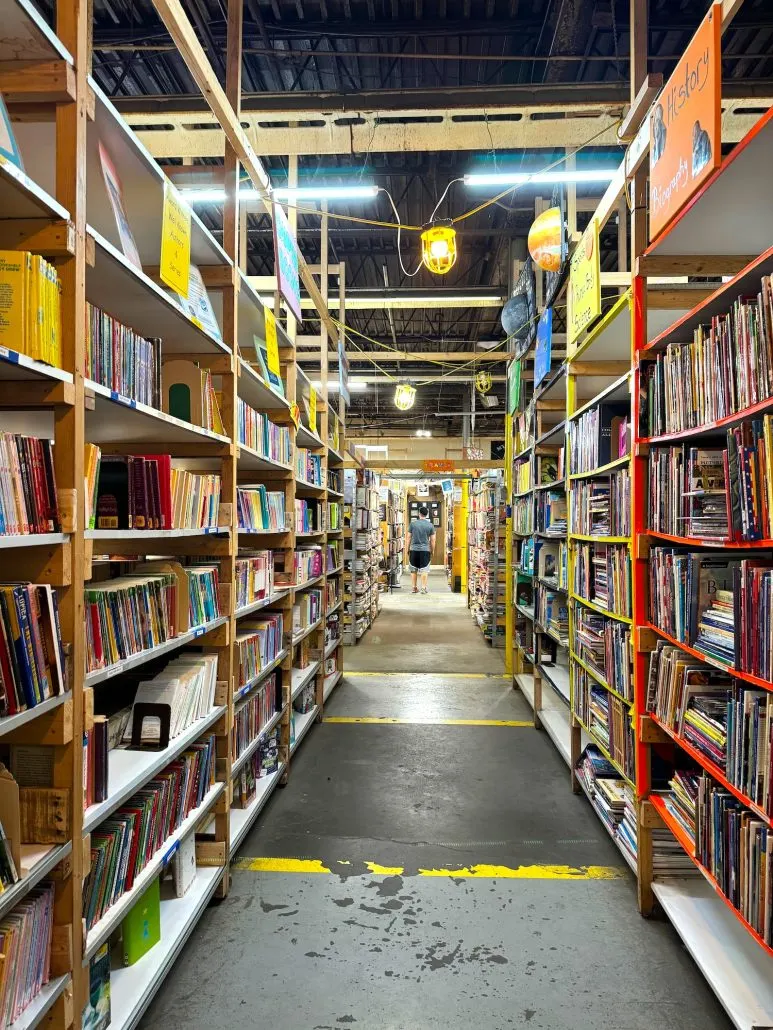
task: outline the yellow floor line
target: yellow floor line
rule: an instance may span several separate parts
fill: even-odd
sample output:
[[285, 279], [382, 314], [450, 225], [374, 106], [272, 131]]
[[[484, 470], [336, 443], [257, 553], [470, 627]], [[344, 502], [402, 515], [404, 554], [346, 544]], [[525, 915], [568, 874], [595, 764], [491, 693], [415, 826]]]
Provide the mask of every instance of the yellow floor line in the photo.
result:
[[[416, 875], [437, 878], [536, 879], [571, 880], [606, 880], [622, 878], [627, 875], [627, 869], [621, 867], [599, 866], [595, 865], [578, 867], [563, 865], [538, 864], [514, 867], [489, 864], [479, 864], [466, 867], [456, 868], [419, 869]], [[334, 874], [333, 870], [323, 865], [320, 860], [263, 857], [238, 859], [233, 864], [235, 868], [245, 871], [310, 874]], [[404, 867], [380, 865], [371, 861], [364, 863], [370, 873], [377, 875], [405, 875]], [[349, 861], [341, 861], [339, 865], [352, 865]]]
[[431, 676], [435, 678], [489, 679], [502, 679], [511, 680], [512, 676], [503, 674], [483, 673], [469, 673], [447, 672], [430, 673], [367, 671], [360, 671], [344, 670], [344, 677], [403, 677], [409, 676], [413, 679], [423, 676]]
[[503, 720], [471, 719], [398, 718], [386, 717], [332, 717], [326, 716], [323, 722], [334, 724], [386, 724], [409, 725], [437, 725], [470, 726], [525, 727], [533, 727], [533, 720]]

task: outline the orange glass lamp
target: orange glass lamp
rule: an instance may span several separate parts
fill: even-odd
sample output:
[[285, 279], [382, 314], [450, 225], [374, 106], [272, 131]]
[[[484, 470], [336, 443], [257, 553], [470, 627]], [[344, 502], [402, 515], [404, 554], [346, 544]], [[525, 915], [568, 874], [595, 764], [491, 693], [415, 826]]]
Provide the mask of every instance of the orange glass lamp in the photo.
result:
[[425, 266], [432, 272], [438, 274], [446, 274], [455, 264], [457, 255], [456, 230], [449, 225], [434, 225], [421, 233], [422, 255], [422, 260]]
[[416, 388], [406, 383], [398, 383], [395, 390], [394, 402], [397, 408], [404, 411], [412, 408], [415, 402], [416, 394]]

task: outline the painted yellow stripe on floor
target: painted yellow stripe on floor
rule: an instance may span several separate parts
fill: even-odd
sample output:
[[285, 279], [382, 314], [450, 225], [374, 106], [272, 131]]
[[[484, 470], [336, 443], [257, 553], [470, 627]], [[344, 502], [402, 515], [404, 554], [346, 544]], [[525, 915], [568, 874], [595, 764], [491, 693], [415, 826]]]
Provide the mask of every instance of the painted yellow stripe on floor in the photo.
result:
[[486, 726], [511, 727], [534, 727], [533, 720], [498, 720], [476, 719], [440, 719], [373, 717], [341, 717], [325, 717], [323, 722], [335, 724], [382, 724], [415, 725]]
[[448, 672], [426, 673], [383, 671], [353, 671], [348, 669], [344, 671], [344, 678], [368, 676], [372, 677], [409, 677], [413, 679], [420, 678], [423, 674], [437, 678], [487, 679], [500, 679], [511, 680], [512, 676], [503, 674], [483, 673], [470, 673]]
[[[487, 864], [479, 864], [466, 867], [423, 869], [417, 871], [418, 876], [438, 878], [532, 879], [573, 880], [609, 880], [627, 876], [627, 868], [604, 866], [532, 865], [515, 867]], [[331, 874], [335, 872], [317, 860], [264, 857], [238, 859], [233, 864], [236, 869], [257, 872], [295, 873], [304, 874]], [[405, 875], [405, 867], [383, 866], [373, 862], [364, 862], [365, 866], [372, 875]], [[340, 865], [352, 865], [347, 861], [336, 863]]]

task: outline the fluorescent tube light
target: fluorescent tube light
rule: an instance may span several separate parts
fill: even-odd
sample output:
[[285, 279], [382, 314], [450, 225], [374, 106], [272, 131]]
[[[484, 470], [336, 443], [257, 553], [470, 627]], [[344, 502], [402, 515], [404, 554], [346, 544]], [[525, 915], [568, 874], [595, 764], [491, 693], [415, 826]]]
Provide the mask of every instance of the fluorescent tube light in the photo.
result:
[[[271, 197], [279, 201], [296, 200], [347, 200], [372, 199], [377, 196], [380, 188], [374, 185], [358, 186], [330, 186], [302, 187], [292, 190], [285, 187], [277, 187], [271, 191]], [[189, 204], [206, 203], [223, 203], [225, 199], [225, 191], [223, 187], [214, 186], [210, 187], [200, 187], [180, 190], [182, 196]], [[240, 201], [249, 202], [258, 200], [261, 194], [251, 186], [241, 188], [239, 192]]]
[[594, 170], [554, 170], [543, 172], [523, 172], [468, 174], [464, 176], [464, 185], [470, 187], [500, 186], [532, 184], [581, 183], [599, 183], [611, 181], [617, 173], [617, 169], [596, 169]]
[[[348, 384], [349, 391], [353, 393], [357, 392], [362, 393], [367, 392], [368, 386], [366, 382], [358, 380], [350, 380]], [[339, 390], [339, 379], [330, 379], [328, 382], [328, 392], [334, 392]], [[315, 380], [310, 383], [316, 390], [321, 390], [322, 384], [320, 380]]]

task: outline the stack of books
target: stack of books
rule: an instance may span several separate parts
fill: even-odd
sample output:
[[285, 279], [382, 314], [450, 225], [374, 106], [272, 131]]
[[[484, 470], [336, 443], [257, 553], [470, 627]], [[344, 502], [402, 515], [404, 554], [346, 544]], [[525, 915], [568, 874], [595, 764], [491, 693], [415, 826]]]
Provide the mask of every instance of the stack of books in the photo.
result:
[[274, 555], [272, 551], [261, 551], [249, 556], [237, 558], [235, 562], [236, 606], [237, 610], [264, 599], [272, 596], [274, 589]]
[[0, 1024], [7, 1028], [16, 1021], [49, 981], [54, 912], [55, 884], [43, 883], [34, 889], [9, 913], [0, 919], [0, 950], [3, 956], [3, 975], [0, 979]]
[[0, 716], [8, 716], [36, 706], [49, 698], [60, 695], [65, 691], [65, 662], [59, 620], [57, 593], [49, 584], [18, 584], [0, 585]]
[[146, 339], [98, 308], [87, 302], [86, 378], [101, 385], [122, 396], [157, 409], [161, 409], [161, 340], [157, 338]]
[[[139, 682], [133, 703], [132, 714], [127, 724], [124, 735], [124, 745], [128, 746], [133, 737], [134, 722], [143, 705], [158, 705], [169, 708], [170, 721], [169, 740], [175, 739], [197, 721], [207, 716], [214, 709], [217, 677], [217, 654], [184, 654], [167, 664], [165, 668], [151, 679]], [[159, 722], [155, 719], [146, 719], [141, 724], [141, 746], [159, 747], [161, 743]]]
[[3, 318], [0, 322], [0, 346], [16, 351], [41, 362], [62, 368], [61, 286], [56, 268], [39, 255], [24, 251], [2, 250], [0, 254], [0, 287], [3, 293]]
[[11, 433], [0, 432], [0, 535], [19, 535], [60, 532], [61, 526], [54, 469], [52, 446], [51, 441]]
[[542, 490], [537, 496], [537, 531], [548, 536], [565, 537], [567, 529], [567, 505], [565, 490]]
[[249, 531], [282, 531], [286, 528], [285, 495], [283, 491], [268, 491], [264, 485], [237, 487], [237, 508], [239, 529]]

